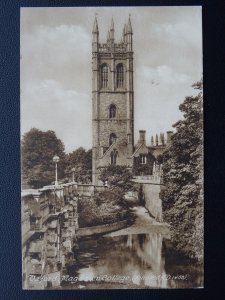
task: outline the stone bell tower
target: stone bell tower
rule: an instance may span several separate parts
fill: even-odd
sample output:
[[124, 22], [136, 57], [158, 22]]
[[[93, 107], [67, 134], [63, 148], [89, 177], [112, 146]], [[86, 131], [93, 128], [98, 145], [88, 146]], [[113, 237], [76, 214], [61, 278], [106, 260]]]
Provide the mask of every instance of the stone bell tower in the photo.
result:
[[102, 169], [110, 164], [132, 166], [132, 155], [134, 148], [134, 102], [133, 79], [133, 35], [130, 16], [122, 31], [121, 41], [116, 43], [114, 37], [114, 22], [112, 18], [110, 29], [106, 34], [106, 39], [105, 43], [99, 43], [99, 31], [97, 17], [95, 17], [92, 35], [92, 141], [93, 145], [92, 150], [93, 151], [92, 164], [93, 173], [92, 180], [93, 184], [98, 184], [98, 176]]

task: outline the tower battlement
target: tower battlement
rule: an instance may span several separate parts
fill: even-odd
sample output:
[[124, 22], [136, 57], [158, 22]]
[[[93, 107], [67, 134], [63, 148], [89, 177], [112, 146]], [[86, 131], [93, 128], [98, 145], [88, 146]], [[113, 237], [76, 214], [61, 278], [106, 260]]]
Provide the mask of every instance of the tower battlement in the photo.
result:
[[128, 21], [124, 26], [121, 37], [121, 41], [119, 42], [115, 42], [114, 35], [114, 23], [113, 18], [112, 18], [110, 30], [107, 33], [107, 37], [105, 42], [100, 44], [99, 39], [99, 30], [98, 26], [97, 17], [95, 17], [95, 19], [92, 33], [93, 37], [92, 44], [92, 52], [98, 52], [102, 53], [109, 52], [113, 53], [114, 52], [132, 52], [132, 46], [133, 42], [132, 37], [133, 33], [132, 29], [130, 15]]
[[99, 51], [100, 53], [117, 52], [126, 52], [127, 48], [127, 44], [123, 42], [121, 43], [115, 43], [112, 45], [108, 44], [110, 43], [105, 43], [99, 44]]

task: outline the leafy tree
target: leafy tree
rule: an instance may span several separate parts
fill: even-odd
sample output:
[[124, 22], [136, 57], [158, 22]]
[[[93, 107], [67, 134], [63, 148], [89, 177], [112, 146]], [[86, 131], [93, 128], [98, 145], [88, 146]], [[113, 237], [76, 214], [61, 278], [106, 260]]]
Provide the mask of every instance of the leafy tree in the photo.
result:
[[132, 182], [133, 175], [131, 171], [125, 166], [113, 165], [111, 165], [103, 169], [100, 175], [100, 180], [104, 181], [103, 182], [107, 181], [108, 185], [111, 189], [115, 188], [119, 188], [124, 193], [128, 191], [135, 190], [135, 185], [133, 181]]
[[171, 144], [164, 153], [163, 158], [163, 181], [166, 187], [162, 192], [162, 200], [164, 220], [171, 224], [172, 234], [172, 239], [176, 248], [188, 256], [202, 261], [203, 255], [203, 186], [202, 182], [203, 178], [203, 110], [202, 80], [193, 85], [199, 92], [197, 96], [187, 97], [179, 107], [184, 114], [184, 119], [177, 122], [174, 126], [176, 130], [171, 139]]
[[157, 164], [159, 164], [159, 165], [163, 163], [163, 154], [159, 154], [156, 159]]
[[39, 188], [50, 183], [55, 180], [55, 164], [53, 161], [53, 156], [57, 154], [59, 156], [60, 160], [58, 164], [58, 179], [63, 178], [64, 174], [64, 157], [65, 159], [64, 145], [61, 140], [56, 137], [55, 132], [50, 130], [45, 132], [37, 129], [33, 128], [23, 136], [22, 143], [21, 151], [22, 155], [22, 172], [23, 180], [27, 182], [29, 186], [30, 185], [35, 188]]
[[[134, 189], [134, 184], [131, 180], [132, 178], [132, 174], [130, 170], [125, 166], [119, 166], [111, 165], [111, 166], [104, 168], [101, 173], [100, 178], [103, 182], [108, 181], [108, 189], [100, 192], [96, 191], [94, 197], [89, 197], [85, 201], [85, 197], [80, 201], [78, 206], [79, 212], [79, 226], [91, 226], [104, 224], [108, 223], [108, 224], [123, 220], [126, 220], [132, 222], [134, 218], [132, 214], [129, 209], [129, 205], [124, 198], [125, 192]], [[84, 154], [83, 149], [78, 149], [80, 154], [80, 160], [77, 161], [82, 162], [81, 156]]]
[[80, 182], [87, 183], [91, 182], [92, 170], [92, 150], [85, 151], [85, 149], [81, 147], [71, 153], [67, 154], [66, 157], [66, 169], [65, 171], [70, 177], [72, 172], [71, 171], [73, 167], [75, 170], [74, 174], [75, 180], [76, 181]]
[[[112, 191], [105, 194], [104, 202], [102, 199], [103, 193], [101, 196], [97, 195], [94, 197], [83, 197], [81, 201], [78, 202], [79, 220], [79, 226], [81, 227], [101, 225], [109, 224], [117, 222], [123, 220], [127, 220], [130, 216], [127, 210], [118, 205], [114, 204], [119, 200], [114, 197], [114, 193]], [[101, 201], [99, 203], [98, 201], [101, 197]], [[115, 198], [112, 202], [109, 200], [113, 200]]]

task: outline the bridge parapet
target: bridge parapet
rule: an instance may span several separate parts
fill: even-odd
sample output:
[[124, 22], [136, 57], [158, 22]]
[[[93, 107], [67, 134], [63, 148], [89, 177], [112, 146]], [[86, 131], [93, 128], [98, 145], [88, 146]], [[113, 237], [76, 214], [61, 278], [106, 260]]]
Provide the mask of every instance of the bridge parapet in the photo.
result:
[[76, 240], [76, 232], [78, 228], [78, 222], [77, 203], [78, 197], [75, 196], [78, 186], [74, 181], [73, 183], [54, 186], [44, 186], [43, 188], [36, 190], [32, 189], [22, 191], [21, 195], [22, 225], [23, 274], [24, 278], [24, 287], [29, 288], [33, 287], [38, 289], [38, 286], [29, 281], [29, 275], [36, 276], [46, 275], [50, 276], [52, 271], [48, 271], [48, 267], [52, 265], [60, 265], [60, 271], [65, 265], [65, 261], [69, 253], [73, 252], [71, 247], [75, 246]]
[[60, 265], [59, 269], [62, 270], [68, 262], [68, 255], [71, 255], [73, 247], [76, 247], [76, 243], [78, 226], [78, 201], [82, 196], [91, 197], [95, 192], [99, 192], [108, 188], [104, 186], [96, 186], [88, 184], [79, 184], [76, 182], [65, 183], [67, 184], [45, 186], [40, 189], [35, 189], [23, 190], [21, 194], [22, 236], [23, 266], [24, 288], [40, 288], [38, 285], [29, 281], [29, 276], [33, 275], [37, 276], [42, 275], [46, 275], [50, 278], [54, 270], [50, 270], [52, 265]]

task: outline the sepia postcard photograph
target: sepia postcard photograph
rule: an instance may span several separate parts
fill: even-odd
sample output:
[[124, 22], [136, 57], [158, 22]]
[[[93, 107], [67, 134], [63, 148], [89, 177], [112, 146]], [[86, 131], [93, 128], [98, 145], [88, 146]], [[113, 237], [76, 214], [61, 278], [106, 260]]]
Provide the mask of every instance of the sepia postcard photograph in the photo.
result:
[[21, 152], [21, 225], [22, 288], [26, 290], [144, 289], [188, 289], [204, 287], [204, 201], [203, 178], [204, 173], [203, 158], [203, 80], [202, 49], [202, 6], [135, 6], [128, 7], [20, 7], [20, 88]]

